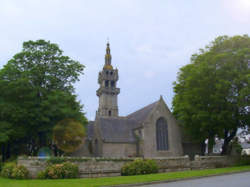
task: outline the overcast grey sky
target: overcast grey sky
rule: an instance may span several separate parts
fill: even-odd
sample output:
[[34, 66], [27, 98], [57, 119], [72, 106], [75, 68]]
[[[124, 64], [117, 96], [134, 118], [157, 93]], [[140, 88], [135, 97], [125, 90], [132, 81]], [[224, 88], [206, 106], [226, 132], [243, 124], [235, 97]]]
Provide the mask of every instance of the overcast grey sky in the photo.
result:
[[86, 66], [85, 73], [81, 78], [80, 82], [76, 84], [76, 92], [87, 114], [88, 119], [93, 120], [98, 106], [98, 99], [95, 93], [98, 87], [97, 80], [98, 72], [103, 68], [105, 49], [108, 36], [109, 37], [111, 48], [113, 66], [118, 68], [120, 79], [117, 86], [121, 88], [121, 94], [118, 96], [120, 115], [126, 115], [157, 100], [161, 94], [170, 108], [173, 95], [172, 83], [176, 80], [178, 69], [188, 63], [192, 54], [202, 48], [219, 35], [233, 35], [250, 34], [250, 0], [123, 0], [0, 0], [0, 68], [16, 53], [21, 50], [23, 41], [31, 40], [44, 39], [58, 44], [65, 54], [80, 62]]

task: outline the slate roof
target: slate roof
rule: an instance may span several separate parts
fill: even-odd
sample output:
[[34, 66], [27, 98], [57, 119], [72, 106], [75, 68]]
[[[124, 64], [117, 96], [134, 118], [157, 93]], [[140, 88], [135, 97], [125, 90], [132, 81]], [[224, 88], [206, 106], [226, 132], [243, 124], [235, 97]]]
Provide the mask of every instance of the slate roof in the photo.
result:
[[139, 125], [136, 121], [128, 119], [124, 117], [116, 117], [112, 118], [108, 117], [100, 117], [98, 120], [100, 126], [99, 126], [102, 138], [104, 142], [121, 143], [134, 143], [136, 140], [133, 133], [133, 129], [138, 127]]
[[[136, 141], [133, 130], [142, 126], [142, 123], [147, 117], [153, 109], [158, 103], [158, 101], [157, 101], [153, 103], [152, 103], [137, 111], [125, 117], [99, 117], [96, 119], [98, 124], [101, 135], [101, 139], [102, 138], [104, 142], [117, 143], [135, 143]], [[89, 121], [88, 125], [87, 126], [87, 136], [88, 140], [92, 140], [93, 139], [94, 129], [94, 121]]]
[[87, 138], [88, 140], [92, 140], [94, 131], [94, 121], [89, 121], [88, 125], [87, 126]]
[[157, 101], [153, 103], [152, 103], [137, 111], [127, 116], [128, 119], [134, 120], [138, 123], [142, 123], [153, 109], [158, 103], [158, 101]]
[[133, 130], [137, 128], [142, 126], [142, 123], [150, 113], [157, 104], [159, 102], [157, 101], [131, 114], [126, 117], [100, 117], [98, 118], [98, 122], [100, 130], [101, 135], [104, 142], [121, 143], [132, 143], [136, 142], [136, 139], [134, 135]]

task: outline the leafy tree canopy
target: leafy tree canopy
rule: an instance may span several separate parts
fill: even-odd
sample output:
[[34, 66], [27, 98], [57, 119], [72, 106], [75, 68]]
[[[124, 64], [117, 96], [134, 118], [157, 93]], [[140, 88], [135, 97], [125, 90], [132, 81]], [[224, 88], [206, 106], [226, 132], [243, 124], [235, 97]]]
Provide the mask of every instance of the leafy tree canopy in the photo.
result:
[[[38, 149], [43, 146], [52, 145], [51, 139], [52, 135], [52, 129], [58, 121], [69, 118], [75, 119], [86, 125], [86, 119], [83, 112], [83, 107], [77, 99], [74, 90], [73, 84], [79, 80], [79, 76], [83, 73], [84, 66], [77, 61], [73, 60], [67, 56], [63, 56], [63, 51], [55, 44], [42, 40], [24, 42], [22, 51], [14, 56], [0, 71], [0, 120], [1, 124], [0, 128], [9, 129], [0, 134], [0, 142], [5, 142], [5, 147], [12, 147], [15, 154], [21, 151], [27, 154], [36, 154]], [[17, 148], [13, 147], [18, 142]], [[24, 145], [21, 148], [20, 144]]]
[[29, 81], [30, 85], [34, 88], [40, 89], [41, 93], [45, 90], [49, 91], [54, 90], [73, 91], [73, 83], [79, 80], [79, 75], [83, 73], [84, 66], [77, 61], [72, 60], [67, 56], [62, 56], [63, 50], [59, 49], [58, 45], [42, 40], [35, 41], [29, 41], [23, 43], [23, 50], [19, 53], [14, 56], [4, 67], [1, 72], [0, 76], [2, 80], [11, 81], [15, 81], [19, 79], [25, 79]]
[[199, 53], [192, 55], [191, 59], [191, 63], [181, 68], [179, 73], [177, 82], [174, 83], [174, 89], [175, 95], [173, 101], [173, 111], [178, 120], [180, 121], [188, 135], [194, 140], [202, 142], [207, 138], [209, 138], [209, 150], [211, 153], [215, 135], [217, 135], [225, 140], [223, 148], [223, 154], [226, 154], [228, 144], [235, 135], [239, 127], [244, 127], [250, 124], [249, 105], [250, 107], [250, 89], [249, 85], [250, 81], [250, 39], [248, 35], [230, 37], [226, 36], [220, 36], [210, 43], [205, 49], [201, 49]]

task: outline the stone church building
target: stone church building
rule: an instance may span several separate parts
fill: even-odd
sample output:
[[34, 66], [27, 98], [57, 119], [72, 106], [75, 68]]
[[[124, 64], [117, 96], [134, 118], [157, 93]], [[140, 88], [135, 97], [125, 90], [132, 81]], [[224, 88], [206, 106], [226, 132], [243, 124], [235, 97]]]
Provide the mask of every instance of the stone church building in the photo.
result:
[[82, 146], [77, 151], [73, 153], [73, 156], [84, 156], [107, 157], [158, 157], [179, 156], [183, 155], [183, 151], [181, 139], [181, 132], [176, 120], [161, 96], [158, 100], [126, 116], [119, 116], [118, 97], [120, 90], [117, 86], [117, 82], [119, 78], [118, 73], [118, 69], [114, 69], [111, 63], [111, 56], [109, 42], [107, 44], [105, 59], [105, 63], [101, 72], [99, 72], [98, 81], [100, 86], [96, 93], [99, 98], [99, 106], [96, 115], [95, 121], [90, 121], [87, 127], [87, 137]]

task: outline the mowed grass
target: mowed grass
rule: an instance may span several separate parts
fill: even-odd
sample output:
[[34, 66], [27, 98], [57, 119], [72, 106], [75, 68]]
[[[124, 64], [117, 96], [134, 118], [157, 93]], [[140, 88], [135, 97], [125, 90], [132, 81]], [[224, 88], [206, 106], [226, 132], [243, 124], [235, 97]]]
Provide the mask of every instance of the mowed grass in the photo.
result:
[[53, 180], [17, 180], [0, 178], [0, 187], [91, 187], [106, 186], [124, 184], [132, 184], [148, 182], [157, 181], [163, 181], [189, 178], [196, 177], [210, 176], [213, 175], [230, 173], [237, 172], [250, 171], [250, 166], [241, 166], [237, 167], [223, 168], [215, 169], [197, 170], [187, 171], [173, 172], [154, 174], [145, 175], [131, 176], [111, 177], [101, 178], [95, 178], [75, 179]]

